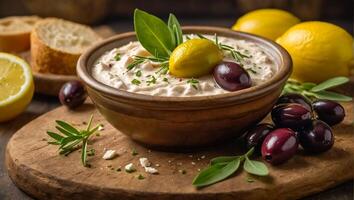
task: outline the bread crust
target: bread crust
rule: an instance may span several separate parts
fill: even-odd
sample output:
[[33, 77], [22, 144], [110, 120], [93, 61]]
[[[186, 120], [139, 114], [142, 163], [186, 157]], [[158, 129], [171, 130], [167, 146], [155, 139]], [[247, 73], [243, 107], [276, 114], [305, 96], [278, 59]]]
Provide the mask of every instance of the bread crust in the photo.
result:
[[[47, 73], [67, 75], [76, 75], [76, 63], [82, 53], [75, 53], [67, 52], [58, 48], [51, 47], [42, 40], [38, 34], [37, 28], [40, 24], [39, 22], [33, 30], [31, 34], [31, 64], [33, 71], [41, 73]], [[51, 18], [49, 19], [45, 19], [47, 23], [56, 23], [56, 19]], [[97, 34], [97, 39], [101, 39], [100, 38]], [[48, 21], [52, 20], [52, 22]]]
[[41, 73], [48, 73], [68, 75], [72, 75], [76, 74], [76, 63], [81, 54], [72, 54], [60, 51], [60, 50], [53, 49], [42, 42], [37, 35], [37, 34], [34, 30], [31, 34], [31, 64], [33, 71]]
[[[13, 53], [17, 53], [29, 50], [30, 48], [30, 36], [31, 30], [21, 30], [19, 31], [8, 31], [10, 32], [4, 31], [0, 31], [0, 51], [4, 52]], [[22, 20], [30, 20], [34, 22], [34, 23], [40, 20], [41, 18], [34, 16], [30, 16], [26, 17], [9, 17], [1, 19], [0, 20], [0, 25], [4, 23], [11, 23], [17, 20], [21, 21]]]

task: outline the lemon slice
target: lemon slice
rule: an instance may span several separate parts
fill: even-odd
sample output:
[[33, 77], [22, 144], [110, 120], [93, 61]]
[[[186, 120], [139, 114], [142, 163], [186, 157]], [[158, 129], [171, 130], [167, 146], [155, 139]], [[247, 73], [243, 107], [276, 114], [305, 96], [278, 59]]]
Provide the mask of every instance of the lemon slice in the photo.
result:
[[0, 122], [7, 121], [15, 117], [25, 110], [25, 109], [30, 102], [33, 96], [34, 90], [33, 78], [31, 72], [30, 66], [22, 59], [16, 56], [10, 54], [4, 53], [0, 53]]

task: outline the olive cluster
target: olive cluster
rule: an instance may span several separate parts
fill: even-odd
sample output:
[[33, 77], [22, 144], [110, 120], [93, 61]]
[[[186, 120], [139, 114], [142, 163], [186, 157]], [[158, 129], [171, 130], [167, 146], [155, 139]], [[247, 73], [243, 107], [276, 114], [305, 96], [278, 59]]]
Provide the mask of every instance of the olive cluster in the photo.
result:
[[334, 136], [331, 127], [341, 122], [345, 116], [345, 110], [340, 104], [334, 101], [326, 100], [318, 100], [311, 102], [303, 96], [295, 93], [289, 93], [281, 96], [272, 110], [271, 117], [274, 124], [275, 125], [263, 123], [248, 131], [245, 136], [247, 148], [255, 147], [258, 152], [262, 154], [262, 158], [266, 161], [275, 165], [283, 163], [295, 155], [300, 145], [307, 153], [320, 153], [328, 150], [334, 145]]

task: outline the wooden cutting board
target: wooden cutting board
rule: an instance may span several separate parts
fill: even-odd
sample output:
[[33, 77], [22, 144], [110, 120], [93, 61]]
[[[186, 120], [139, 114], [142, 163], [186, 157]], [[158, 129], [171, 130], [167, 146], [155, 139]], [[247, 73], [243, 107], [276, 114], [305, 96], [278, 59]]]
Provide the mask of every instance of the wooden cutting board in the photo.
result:
[[[30, 195], [39, 199], [69, 199], [73, 200], [94, 199], [116, 199], [123, 200], [138, 199], [161, 200], [202, 200], [281, 199], [297, 199], [326, 189], [353, 178], [354, 154], [353, 125], [353, 107], [351, 103], [344, 104], [348, 115], [342, 123], [334, 128], [335, 136], [335, 145], [330, 151], [317, 155], [307, 155], [300, 151], [296, 156], [286, 163], [277, 167], [268, 166], [270, 170], [270, 176], [261, 178], [249, 175], [241, 170], [232, 178], [214, 185], [198, 190], [191, 185], [192, 181], [198, 170], [206, 167], [210, 159], [216, 156], [237, 154], [241, 153], [237, 143], [226, 144], [206, 150], [197, 150], [193, 152], [175, 153], [150, 150], [133, 142], [109, 125], [97, 111], [91, 103], [84, 105], [75, 111], [70, 111], [63, 107], [58, 108], [36, 119], [19, 130], [8, 143], [6, 155], [6, 162], [9, 175], [17, 186]], [[81, 164], [79, 151], [74, 152], [66, 157], [58, 155], [57, 147], [47, 144], [48, 137], [46, 131], [55, 129], [54, 120], [59, 119], [71, 122], [78, 126], [84, 127], [91, 113], [95, 115], [94, 124], [103, 123], [104, 129], [99, 136], [92, 137], [92, 143], [88, 149], [95, 148], [95, 155], [87, 158], [92, 168], [85, 168]], [[159, 175], [146, 174], [139, 164], [139, 157], [147, 157], [154, 165], [158, 164]], [[119, 151], [119, 156], [112, 160], [102, 160], [104, 148], [113, 149]], [[137, 167], [137, 172], [128, 174], [123, 169], [127, 163], [132, 163]], [[140, 173], [146, 178], [141, 181], [137, 178]], [[137, 151], [138, 155], [132, 156], [132, 148]], [[115, 169], [122, 167], [120, 173]], [[185, 174], [180, 172], [185, 169]]]

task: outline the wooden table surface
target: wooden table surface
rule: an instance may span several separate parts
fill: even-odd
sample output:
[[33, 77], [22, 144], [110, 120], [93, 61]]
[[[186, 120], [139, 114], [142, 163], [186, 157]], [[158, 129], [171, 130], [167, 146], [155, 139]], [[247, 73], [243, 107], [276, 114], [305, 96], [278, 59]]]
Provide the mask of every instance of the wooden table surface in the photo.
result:
[[[11, 180], [8, 176], [5, 167], [4, 160], [6, 145], [11, 136], [19, 129], [24, 125], [40, 115], [61, 105], [56, 97], [51, 97], [35, 94], [35, 95], [31, 103], [25, 112], [15, 119], [9, 122], [4, 123], [0, 123], [0, 200], [31, 200], [33, 199], [21, 191], [13, 184]], [[353, 192], [354, 188], [353, 181], [349, 181], [336, 187], [320, 193], [308, 197], [303, 200], [353, 200]], [[229, 19], [225, 20], [218, 20], [208, 21], [208, 23], [201, 21], [189, 20], [185, 20], [187, 24], [202, 24], [224, 26], [229, 26], [233, 22]], [[123, 32], [128, 30], [132, 30], [132, 26], [130, 21], [121, 21], [117, 23], [109, 24], [118, 32]], [[348, 24], [344, 24], [344, 26], [348, 26]]]

